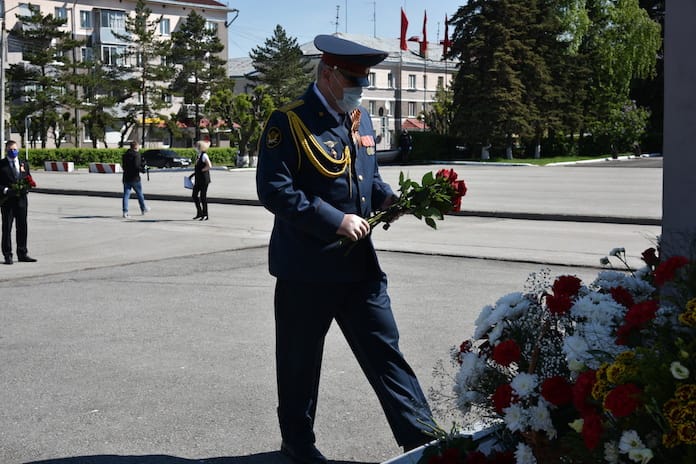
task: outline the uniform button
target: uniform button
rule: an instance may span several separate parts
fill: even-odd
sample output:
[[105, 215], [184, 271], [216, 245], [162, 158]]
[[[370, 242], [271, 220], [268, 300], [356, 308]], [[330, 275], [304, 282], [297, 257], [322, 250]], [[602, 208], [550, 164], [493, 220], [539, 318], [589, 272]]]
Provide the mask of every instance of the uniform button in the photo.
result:
[[360, 173], [358, 176], [358, 180], [361, 181], [363, 180], [363, 177]]
[[361, 202], [364, 203], [366, 202], [366, 199], [363, 195], [361, 198]]

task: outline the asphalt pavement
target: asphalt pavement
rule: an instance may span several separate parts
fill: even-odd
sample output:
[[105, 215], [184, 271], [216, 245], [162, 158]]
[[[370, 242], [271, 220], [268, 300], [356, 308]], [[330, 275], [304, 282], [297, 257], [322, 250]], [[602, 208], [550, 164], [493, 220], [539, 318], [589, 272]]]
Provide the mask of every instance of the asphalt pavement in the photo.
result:
[[[40, 261], [0, 267], [0, 464], [289, 464], [280, 454], [275, 411], [272, 298], [274, 281], [267, 271], [267, 244], [273, 217], [256, 203], [253, 169], [216, 170], [212, 173], [210, 221], [191, 221], [195, 211], [183, 183], [184, 170], [153, 170], [143, 188], [153, 211], [124, 221], [120, 212], [121, 177], [117, 174], [33, 172], [39, 188], [30, 194], [29, 253]], [[432, 372], [441, 361], [447, 365], [448, 350], [470, 335], [479, 309], [507, 293], [522, 290], [530, 273], [574, 274], [589, 283], [599, 271], [599, 259], [615, 247], [625, 247], [630, 264], [640, 265], [640, 253], [660, 232], [662, 170], [639, 159], [602, 166], [479, 166], [463, 164], [382, 167], [382, 175], [396, 188], [400, 171], [413, 178], [442, 167], [454, 167], [470, 187], [460, 216], [447, 216], [434, 231], [415, 218], [403, 217], [389, 229], [373, 232], [380, 259], [390, 281], [390, 293], [401, 336], [401, 348], [426, 389], [447, 390], [452, 380]], [[336, 464], [380, 463], [400, 453], [371, 390], [336, 326], [327, 338], [316, 428], [318, 447]], [[444, 426], [450, 418], [438, 412]]]

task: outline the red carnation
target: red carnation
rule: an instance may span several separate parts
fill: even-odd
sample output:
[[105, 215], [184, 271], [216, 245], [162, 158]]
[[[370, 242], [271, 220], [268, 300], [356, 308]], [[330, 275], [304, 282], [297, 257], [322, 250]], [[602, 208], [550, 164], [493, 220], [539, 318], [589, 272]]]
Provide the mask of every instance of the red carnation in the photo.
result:
[[604, 403], [604, 408], [612, 413], [615, 417], [624, 417], [629, 415], [635, 411], [640, 406], [641, 402], [640, 397], [642, 393], [641, 389], [634, 384], [624, 384], [618, 386], [609, 392], [605, 398]]
[[503, 414], [503, 410], [511, 405], [513, 398], [513, 390], [510, 384], [501, 384], [492, 395], [492, 401], [494, 408], [498, 414]]
[[626, 325], [630, 328], [640, 329], [645, 327], [647, 323], [653, 320], [659, 307], [658, 302], [654, 300], [648, 300], [634, 305], [629, 308], [625, 316], [625, 320], [624, 325]]
[[503, 366], [509, 366], [510, 364], [519, 360], [521, 355], [521, 350], [514, 340], [507, 340], [498, 344], [493, 350], [492, 358], [498, 363]]
[[560, 294], [556, 295], [548, 294], [546, 296], [546, 303], [548, 308], [551, 313], [557, 315], [564, 314], [568, 312], [572, 306], [572, 301], [570, 296], [566, 294]]
[[35, 188], [36, 186], [36, 184], [31, 175], [27, 175], [25, 178], [28, 184], [31, 188]]
[[581, 433], [586, 447], [590, 450], [594, 450], [599, 444], [603, 429], [602, 425], [601, 416], [595, 412], [591, 412], [583, 416], [583, 425]]
[[642, 256], [643, 261], [649, 266], [654, 267], [658, 265], [660, 261], [656, 253], [656, 249], [651, 247], [643, 251]]
[[612, 297], [617, 303], [622, 305], [627, 308], [631, 307], [635, 304], [633, 297], [628, 290], [623, 287], [613, 287], [609, 290]]
[[581, 280], [575, 276], [566, 275], [562, 276], [559, 276], [555, 281], [552, 286], [552, 290], [555, 295], [566, 295], [572, 298], [576, 296], [581, 286]]
[[654, 272], [654, 281], [657, 286], [662, 286], [667, 282], [672, 280], [675, 276], [676, 271], [680, 268], [688, 264], [689, 260], [683, 256], [673, 256], [658, 265]]
[[592, 399], [591, 394], [593, 387], [596, 382], [596, 370], [586, 370], [579, 374], [575, 384], [572, 388], [572, 397], [574, 406], [581, 414], [585, 414], [593, 410], [590, 400]]
[[542, 382], [541, 389], [541, 395], [553, 405], [560, 406], [570, 403], [572, 399], [572, 392], [570, 384], [568, 383], [566, 379], [560, 376], [555, 376], [546, 379]]

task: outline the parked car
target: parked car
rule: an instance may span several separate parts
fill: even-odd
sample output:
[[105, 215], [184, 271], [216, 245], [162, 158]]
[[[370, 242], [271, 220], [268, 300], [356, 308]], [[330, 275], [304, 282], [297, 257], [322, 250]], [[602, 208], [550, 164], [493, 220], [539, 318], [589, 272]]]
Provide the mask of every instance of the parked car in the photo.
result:
[[191, 160], [171, 149], [147, 149], [142, 154], [142, 158], [146, 164], [150, 167], [166, 168], [173, 167], [186, 167], [191, 164]]

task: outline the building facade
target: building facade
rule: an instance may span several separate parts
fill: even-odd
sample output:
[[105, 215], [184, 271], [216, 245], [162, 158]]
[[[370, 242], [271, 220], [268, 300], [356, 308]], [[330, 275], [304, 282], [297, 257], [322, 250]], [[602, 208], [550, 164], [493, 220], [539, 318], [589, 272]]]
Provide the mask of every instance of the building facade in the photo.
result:
[[[419, 42], [408, 42], [409, 50], [400, 50], [400, 39], [384, 39], [336, 32], [336, 36], [357, 42], [376, 49], [387, 51], [389, 55], [383, 62], [373, 67], [369, 75], [370, 86], [365, 89], [363, 96], [363, 106], [368, 109], [379, 141], [378, 149], [382, 150], [396, 147], [398, 143], [398, 134], [403, 128], [412, 131], [428, 130], [423, 121], [422, 115], [431, 109], [438, 88], [449, 88], [455, 69], [453, 63], [441, 59], [442, 47], [429, 46], [425, 57], [419, 55]], [[230, 59], [229, 64], [229, 76], [235, 79], [235, 93], [250, 92], [252, 82], [247, 78], [255, 73], [250, 57]], [[300, 46], [304, 54], [316, 65], [322, 53], [310, 42]], [[299, 89], [300, 94], [305, 89]]]
[[[13, 64], [23, 61], [22, 43], [13, 39], [12, 31], [22, 27], [16, 16], [30, 16], [29, 5], [39, 7], [42, 14], [65, 19], [67, 23], [62, 27], [73, 37], [86, 43], [73, 53], [77, 60], [92, 60], [97, 58], [106, 66], [112, 65], [129, 66], [123, 55], [127, 44], [118, 38], [116, 34], [125, 34], [125, 18], [134, 15], [137, 0], [80, 0], [68, 1], [34, 0], [30, 2], [13, 0], [6, 0], [1, 2], [4, 7], [2, 13], [3, 33], [2, 40], [3, 56], [3, 71]], [[152, 20], [160, 18], [158, 34], [164, 40], [169, 39], [172, 32], [176, 31], [192, 11], [202, 16], [210, 27], [215, 29], [220, 40], [225, 48], [220, 54], [223, 59], [228, 60], [228, 13], [232, 11], [223, 3], [213, 0], [148, 0], [146, 4], [152, 12]], [[17, 134], [17, 127], [11, 127], [8, 112], [8, 102], [4, 102], [4, 136], [21, 139], [21, 134]], [[115, 146], [123, 137], [121, 128], [116, 127], [106, 135], [107, 146]], [[170, 103], [171, 107], [166, 110], [166, 114], [177, 113], [183, 103], [180, 98], [172, 97]], [[84, 132], [80, 140], [66, 140], [66, 145], [85, 145], [91, 143]], [[126, 138], [139, 139], [140, 126], [136, 126], [133, 133], [126, 134]], [[3, 86], [7, 86], [7, 80], [3, 78]], [[51, 146], [51, 140], [47, 140], [47, 146]], [[164, 141], [158, 140], [155, 144], [160, 144]], [[139, 97], [133, 97], [136, 102]]]

